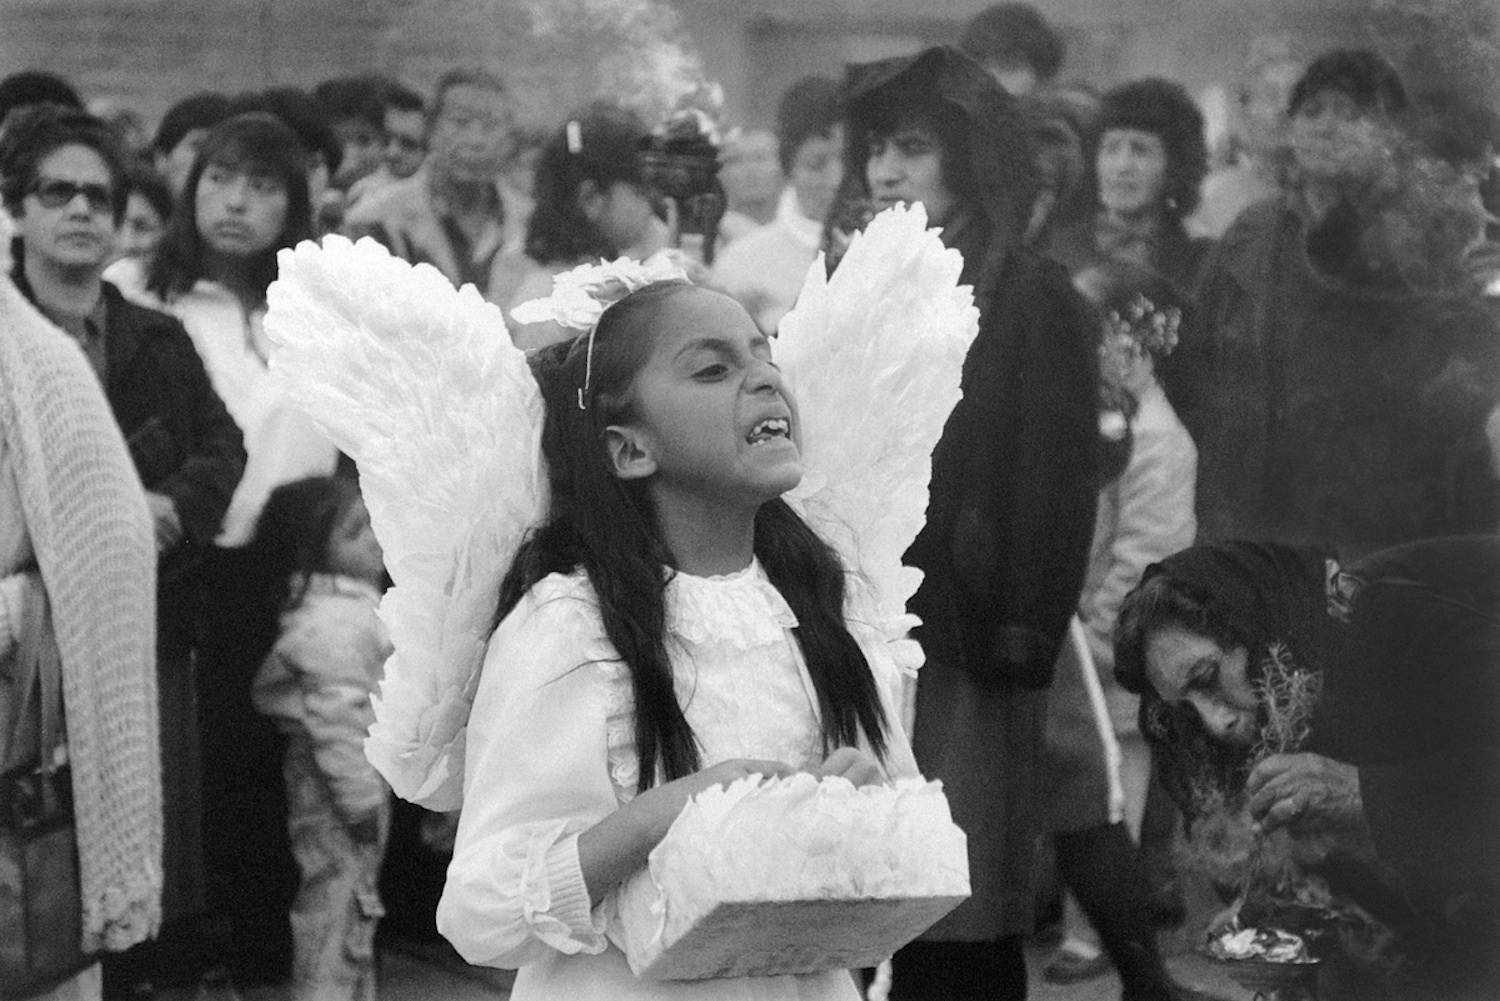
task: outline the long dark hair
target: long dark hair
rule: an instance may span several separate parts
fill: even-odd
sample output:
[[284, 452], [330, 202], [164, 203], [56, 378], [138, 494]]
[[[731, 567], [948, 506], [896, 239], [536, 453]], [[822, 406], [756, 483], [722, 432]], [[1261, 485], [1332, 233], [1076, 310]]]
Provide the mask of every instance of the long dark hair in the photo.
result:
[[179, 201], [148, 270], [146, 287], [167, 301], [191, 289], [204, 274], [208, 250], [200, 232], [196, 212], [196, 193], [204, 171], [210, 164], [265, 174], [278, 180], [286, 188], [288, 203], [282, 231], [273, 245], [247, 259], [250, 290], [262, 296], [276, 276], [276, 252], [314, 236], [308, 181], [308, 155], [294, 132], [278, 118], [262, 111], [237, 115], [220, 123], [208, 134], [190, 171]]
[[[595, 333], [586, 410], [578, 407], [578, 392], [585, 382], [587, 339], [553, 345], [534, 356], [533, 365], [547, 405], [542, 445], [548, 464], [552, 496], [548, 520], [524, 542], [501, 587], [497, 619], [509, 613], [532, 586], [550, 573], [586, 572], [596, 594], [607, 637], [629, 669], [634, 693], [636, 750], [641, 763], [639, 789], [684, 776], [702, 767], [695, 739], [676, 697], [666, 642], [665, 588], [673, 573], [673, 557], [659, 535], [654, 507], [645, 481], [619, 480], [609, 465], [603, 443], [604, 429], [632, 417], [634, 377], [650, 356], [652, 325], [664, 300], [694, 286], [684, 282], [663, 282], [641, 289], [607, 309]], [[780, 498], [761, 505], [754, 522], [754, 550], [770, 581], [782, 594], [799, 622], [794, 631], [819, 700], [825, 749], [854, 744], [862, 731], [877, 754], [884, 757], [886, 721], [870, 667], [843, 620], [847, 570], [836, 553]]]
[[301, 600], [308, 576], [328, 569], [330, 539], [339, 522], [362, 497], [354, 480], [333, 476], [315, 476], [283, 484], [272, 491], [257, 521], [254, 536], [245, 548], [246, 570], [263, 581], [267, 609], [277, 613]]
[[[1115, 627], [1115, 674], [1122, 687], [1141, 696], [1138, 712], [1140, 731], [1154, 755], [1158, 777], [1169, 796], [1185, 812], [1189, 825], [1212, 806], [1214, 795], [1235, 795], [1242, 789], [1248, 773], [1251, 750], [1213, 738], [1193, 707], [1166, 703], [1147, 680], [1145, 670], [1145, 646], [1155, 631], [1175, 627], [1208, 638], [1225, 650], [1254, 645], [1225, 615], [1210, 596], [1173, 580], [1164, 573], [1149, 576], [1125, 597]], [[1251, 655], [1247, 669], [1253, 676], [1259, 669], [1258, 657]]]

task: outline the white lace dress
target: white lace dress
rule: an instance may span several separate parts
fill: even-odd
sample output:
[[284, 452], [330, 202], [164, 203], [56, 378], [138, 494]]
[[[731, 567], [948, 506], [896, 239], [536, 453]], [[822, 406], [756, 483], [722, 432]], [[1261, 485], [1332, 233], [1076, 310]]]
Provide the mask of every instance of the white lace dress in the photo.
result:
[[[858, 999], [859, 993], [848, 973], [688, 982], [653, 982], [637, 980], [609, 936], [614, 896], [591, 908], [577, 857], [577, 836], [635, 795], [639, 766], [634, 747], [633, 702], [629, 675], [605, 636], [591, 587], [583, 574], [550, 576], [536, 585], [495, 631], [468, 726], [464, 803], [453, 861], [438, 912], [438, 927], [469, 962], [520, 969], [513, 994], [514, 1001], [666, 999], [779, 1001], [783, 999]], [[668, 644], [681, 705], [699, 742], [704, 766], [733, 758], [777, 759], [799, 768], [814, 765], [823, 758], [815, 693], [792, 633], [796, 617], [756, 563], [737, 574], [709, 579], [679, 574], [667, 585]], [[880, 627], [855, 607], [848, 625], [874, 671], [890, 727], [886, 768], [892, 778], [919, 774], [900, 723], [901, 668]]]

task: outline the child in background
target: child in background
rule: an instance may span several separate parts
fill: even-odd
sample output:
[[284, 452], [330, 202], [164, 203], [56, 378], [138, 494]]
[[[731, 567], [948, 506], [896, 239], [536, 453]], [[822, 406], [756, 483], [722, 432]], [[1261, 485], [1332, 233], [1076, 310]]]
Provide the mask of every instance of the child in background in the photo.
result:
[[259, 520], [252, 547], [263, 570], [279, 569], [285, 591], [278, 638], [254, 681], [255, 709], [274, 720], [287, 741], [284, 762], [290, 839], [303, 878], [290, 914], [294, 945], [292, 999], [375, 1001], [374, 934], [382, 909], [376, 888], [389, 818], [388, 787], [365, 757], [362, 744], [373, 717], [370, 700], [392, 648], [375, 611], [386, 579], [381, 552], [357, 486], [347, 478], [313, 477], [286, 484], [273, 491]]
[[[1150, 757], [1136, 720], [1138, 699], [1123, 690], [1113, 677], [1113, 633], [1121, 601], [1150, 565], [1192, 544], [1195, 533], [1194, 496], [1197, 451], [1158, 383], [1155, 363], [1174, 349], [1181, 310], [1169, 284], [1152, 268], [1131, 262], [1111, 261], [1083, 270], [1074, 285], [1098, 307], [1104, 321], [1099, 355], [1105, 393], [1129, 403], [1101, 421], [1101, 433], [1112, 459], [1100, 496], [1089, 566], [1079, 604], [1084, 670], [1097, 670], [1101, 697], [1084, 698], [1093, 677], [1072, 684], [1079, 665], [1060, 671], [1049, 701], [1046, 783], [1051, 792], [1048, 815], [1059, 872], [1069, 893], [1064, 910], [1064, 940], [1046, 970], [1047, 980], [1064, 984], [1094, 978], [1115, 965], [1127, 1001], [1166, 998], [1172, 993], [1154, 943], [1153, 880], [1160, 882], [1168, 865], [1172, 816], [1146, 836], [1148, 857], [1144, 863], [1133, 840], [1140, 840], [1151, 770]], [[1112, 448], [1113, 429], [1129, 447]]]

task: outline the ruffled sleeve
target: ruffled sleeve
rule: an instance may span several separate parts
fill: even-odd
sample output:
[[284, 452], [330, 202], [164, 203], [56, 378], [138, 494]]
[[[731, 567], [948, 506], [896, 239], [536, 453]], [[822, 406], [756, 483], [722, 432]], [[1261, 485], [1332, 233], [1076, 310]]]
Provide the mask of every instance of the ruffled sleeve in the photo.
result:
[[514, 968], [540, 960], [552, 949], [566, 954], [602, 952], [606, 947], [603, 914], [590, 903], [577, 855], [577, 836], [615, 809], [618, 801], [611, 781], [606, 728], [613, 697], [608, 667], [589, 659], [599, 648], [602, 629], [585, 579], [552, 576], [538, 584], [500, 625], [490, 641], [467, 732], [464, 805], [447, 882], [437, 913], [438, 928], [470, 964]]

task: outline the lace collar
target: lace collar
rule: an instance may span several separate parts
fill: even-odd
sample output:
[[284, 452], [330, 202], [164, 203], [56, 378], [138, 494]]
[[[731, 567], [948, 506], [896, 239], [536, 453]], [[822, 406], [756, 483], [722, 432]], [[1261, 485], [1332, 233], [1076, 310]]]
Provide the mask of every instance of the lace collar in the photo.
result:
[[669, 631], [692, 645], [722, 644], [742, 650], [785, 641], [786, 630], [797, 626], [797, 619], [782, 595], [770, 582], [756, 559], [742, 571], [722, 576], [704, 577], [676, 572], [666, 586], [666, 612]]

